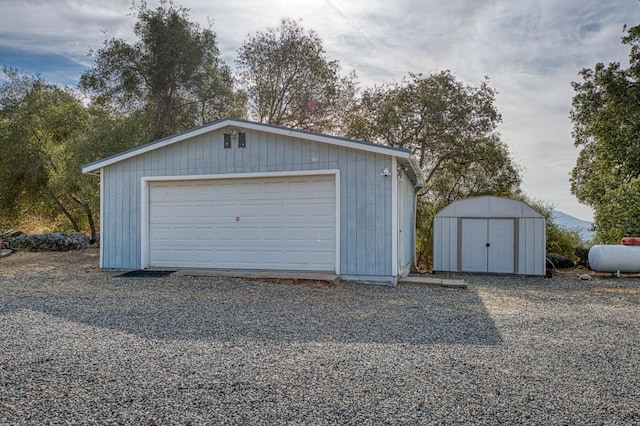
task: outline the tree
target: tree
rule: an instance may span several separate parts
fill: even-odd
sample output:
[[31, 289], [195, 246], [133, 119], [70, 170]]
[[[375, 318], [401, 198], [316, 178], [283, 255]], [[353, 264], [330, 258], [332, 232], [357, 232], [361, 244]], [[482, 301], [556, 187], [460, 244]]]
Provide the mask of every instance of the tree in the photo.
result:
[[59, 177], [60, 186], [67, 194], [74, 194], [76, 201], [82, 208], [87, 218], [87, 225], [92, 241], [96, 239], [96, 224], [94, 212], [100, 212], [100, 197], [99, 179], [86, 176], [82, 174], [81, 167], [86, 164], [112, 155], [142, 144], [146, 136], [145, 128], [136, 117], [129, 117], [117, 112], [107, 111], [96, 107], [87, 109], [88, 121], [83, 133], [69, 140], [64, 146], [65, 173]]
[[574, 229], [557, 224], [554, 219], [552, 206], [542, 201], [535, 200], [531, 200], [526, 197], [522, 196], [521, 200], [527, 203], [538, 212], [544, 216], [546, 225], [546, 253], [556, 253], [571, 259], [576, 259], [575, 249], [584, 244], [578, 231]]
[[349, 136], [411, 150], [417, 158], [425, 179], [425, 186], [421, 193], [422, 200], [445, 205], [454, 200], [475, 195], [509, 195], [519, 192], [520, 179], [519, 170], [512, 160], [507, 147], [501, 140], [496, 128], [502, 119], [494, 105], [495, 91], [489, 87], [487, 79], [478, 87], [462, 84], [447, 70], [432, 75], [411, 74], [400, 83], [384, 85], [365, 91], [358, 107], [349, 116]]
[[339, 132], [342, 115], [356, 96], [355, 73], [341, 77], [339, 62], [327, 59], [321, 40], [314, 31], [306, 32], [296, 21], [282, 20], [280, 27], [267, 29], [265, 33], [259, 32], [243, 43], [238, 52], [237, 62], [240, 83], [248, 97], [251, 117], [258, 121], [302, 129], [334, 133]]
[[87, 109], [72, 90], [60, 88], [44, 81], [41, 77], [24, 75], [13, 69], [4, 68], [5, 82], [0, 85], [0, 168], [4, 171], [0, 176], [0, 224], [19, 224], [21, 214], [37, 219], [58, 230], [88, 231], [92, 240], [96, 240], [99, 205], [99, 181], [82, 175], [80, 166], [141, 144], [146, 131], [135, 117], [127, 117], [120, 113], [94, 107]]
[[596, 236], [594, 240], [600, 243], [618, 244], [624, 236], [640, 236], [640, 221], [637, 214], [640, 210], [640, 178], [635, 178], [607, 191], [607, 197], [610, 201], [607, 203], [599, 203], [595, 214], [596, 228]]
[[70, 190], [68, 176], [70, 161], [68, 146], [69, 141], [80, 139], [88, 123], [88, 115], [79, 100], [68, 91], [46, 83], [39, 77], [26, 76], [12, 69], [3, 69], [7, 81], [0, 86], [0, 142], [3, 154], [0, 158], [0, 168], [3, 172], [0, 176], [0, 204], [3, 208], [0, 214], [6, 217], [14, 215], [18, 209], [28, 207], [29, 212], [51, 217], [62, 213], [73, 230], [80, 231], [84, 220], [93, 223], [93, 216], [81, 192]]
[[189, 20], [188, 9], [175, 7], [171, 1], [162, 0], [158, 9], [150, 10], [144, 1], [137, 10], [137, 21], [133, 31], [139, 40], [132, 45], [121, 39], [106, 40], [103, 48], [91, 53], [95, 61], [95, 67], [88, 70], [81, 76], [80, 87], [90, 93], [96, 105], [111, 106], [124, 113], [138, 115], [148, 128], [150, 139], [157, 139], [225, 116], [240, 116], [243, 109], [233, 91], [233, 79], [229, 68], [220, 60], [215, 34], [210, 28], [204, 29]]
[[358, 105], [348, 115], [348, 136], [411, 150], [418, 160], [426, 184], [419, 195], [417, 223], [417, 246], [419, 262], [426, 264], [430, 263], [432, 247], [432, 224], [434, 215], [443, 207], [455, 200], [472, 196], [485, 195], [512, 196], [518, 194], [521, 180], [519, 170], [511, 158], [507, 147], [501, 140], [496, 128], [502, 119], [495, 106], [495, 93], [486, 80], [477, 87], [460, 83], [448, 70], [429, 75], [411, 74], [400, 83], [383, 85], [365, 91]]
[[607, 243], [617, 243], [624, 235], [640, 235], [640, 218], [637, 214], [637, 207], [640, 203], [640, 197], [637, 192], [640, 175], [640, 83], [640, 25], [628, 29], [621, 42], [630, 46], [629, 67], [624, 70], [619, 63], [611, 63], [607, 66], [599, 62], [593, 69], [583, 69], [579, 74], [582, 78], [582, 82], [571, 82], [575, 93], [572, 103], [573, 107], [570, 116], [573, 126], [574, 145], [581, 148], [576, 164], [571, 175], [571, 191], [578, 199], [594, 209], [596, 240]]

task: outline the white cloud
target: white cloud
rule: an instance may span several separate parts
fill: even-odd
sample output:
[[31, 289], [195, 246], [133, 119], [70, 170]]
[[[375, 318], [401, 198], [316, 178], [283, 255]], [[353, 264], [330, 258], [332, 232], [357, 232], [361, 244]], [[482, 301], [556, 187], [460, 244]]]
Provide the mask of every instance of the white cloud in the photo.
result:
[[[639, 16], [640, 4], [635, 0], [615, 0], [609, 3], [598, 0], [489, 0], [480, 2], [475, 0], [446, 1], [434, 0], [244, 0], [177, 0], [189, 9], [191, 18], [206, 27], [212, 19], [224, 61], [232, 66], [238, 48], [248, 35], [278, 25], [282, 18], [299, 19], [305, 28], [316, 31], [322, 38], [329, 57], [338, 59], [345, 71], [357, 70], [362, 85], [367, 86], [400, 79], [410, 71], [426, 73], [437, 70], [449, 69], [464, 82], [478, 84], [486, 74], [498, 91], [497, 105], [505, 120], [501, 130], [515, 157], [526, 170], [524, 187], [533, 197], [551, 201], [561, 210], [588, 219], [591, 212], [576, 202], [569, 193], [568, 175], [578, 155], [571, 138], [571, 124], [568, 118], [573, 93], [570, 84], [581, 68], [594, 66], [596, 62], [626, 61], [628, 48], [619, 44], [623, 25], [637, 25], [633, 18]], [[67, 57], [85, 67], [89, 65], [86, 55], [88, 48], [100, 48], [105, 36], [132, 39], [132, 28], [136, 18], [131, 15], [130, 0], [103, 2], [96, 0], [0, 0], [0, 47], [32, 53], [47, 53]], [[158, 0], [149, 0], [149, 8], [157, 7]]]
[[127, 0], [113, 0], [109, 2], [98, 2], [82, 0], [50, 1], [44, 0], [19, 1], [2, 1], [2, 16], [0, 20], [0, 43], [6, 45], [10, 43], [12, 48], [51, 53], [66, 53], [74, 55], [86, 51], [87, 47], [103, 40], [102, 30], [108, 30], [108, 37], [121, 37], [129, 34], [133, 20], [126, 16], [131, 3]]

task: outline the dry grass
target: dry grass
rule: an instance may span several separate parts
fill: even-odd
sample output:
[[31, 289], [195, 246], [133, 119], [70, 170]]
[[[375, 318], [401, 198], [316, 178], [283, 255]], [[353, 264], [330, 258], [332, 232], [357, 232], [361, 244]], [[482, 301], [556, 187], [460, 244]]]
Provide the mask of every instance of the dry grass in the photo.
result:
[[9, 271], [14, 274], [38, 273], [38, 272], [59, 270], [63, 271], [71, 268], [90, 272], [99, 270], [99, 248], [95, 247], [69, 252], [18, 252], [14, 253], [9, 256], [0, 258], [0, 272]]

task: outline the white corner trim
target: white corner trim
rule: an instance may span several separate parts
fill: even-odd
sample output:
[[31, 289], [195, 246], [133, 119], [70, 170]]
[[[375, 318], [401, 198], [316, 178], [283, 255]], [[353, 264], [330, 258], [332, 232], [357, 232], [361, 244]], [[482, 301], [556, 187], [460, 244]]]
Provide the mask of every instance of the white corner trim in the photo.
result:
[[104, 206], [104, 181], [103, 168], [101, 168], [99, 178], [99, 196], [100, 198], [99, 205], [100, 203], [99, 220], [99, 267], [102, 269], [104, 266], [104, 242], [103, 238], [104, 234], [103, 230], [104, 228], [103, 222]]
[[141, 192], [140, 196], [141, 208], [141, 228], [140, 232], [141, 250], [141, 269], [145, 269], [149, 267], [149, 212], [149, 194], [151, 182], [189, 181], [202, 180], [243, 179], [279, 177], [285, 177], [334, 175], [335, 179], [335, 202], [336, 208], [335, 229], [335, 273], [340, 274], [340, 169], [321, 169], [319, 170], [293, 171], [277, 172], [251, 173], [240, 173], [209, 175], [154, 176], [143, 176], [141, 179]]
[[391, 247], [392, 277], [398, 277], [398, 262], [399, 264], [398, 251], [399, 228], [398, 221], [398, 182], [397, 157], [391, 157], [391, 171], [392, 199], [392, 218], [391, 216], [392, 222], [391, 224], [392, 228], [391, 234], [392, 236]]
[[335, 213], [335, 271], [336, 275], [340, 275], [340, 241], [341, 233], [340, 228], [341, 220], [340, 187], [341, 185], [340, 170], [335, 170]]
[[149, 184], [150, 180], [142, 176], [141, 183], [140, 201], [141, 205], [140, 211], [141, 213], [141, 227], [140, 231], [141, 251], [141, 260], [140, 269], [146, 269], [149, 265], [149, 215]]

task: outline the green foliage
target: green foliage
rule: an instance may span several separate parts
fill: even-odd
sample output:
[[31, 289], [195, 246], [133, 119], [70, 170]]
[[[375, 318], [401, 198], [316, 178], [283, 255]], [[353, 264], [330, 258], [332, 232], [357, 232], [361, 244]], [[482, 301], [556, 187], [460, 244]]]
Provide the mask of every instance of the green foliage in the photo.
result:
[[631, 47], [629, 68], [623, 69], [619, 63], [612, 63], [607, 66], [599, 62], [593, 69], [584, 69], [579, 73], [583, 81], [572, 83], [575, 93], [570, 117], [573, 123], [573, 134], [575, 146], [582, 148], [571, 176], [571, 191], [582, 202], [594, 208], [595, 214], [596, 241], [612, 243], [618, 242], [622, 236], [636, 235], [640, 229], [640, 217], [637, 213], [638, 197], [634, 192], [637, 188], [637, 180], [640, 176], [640, 99], [640, 26], [629, 29], [621, 41]]
[[7, 222], [6, 217], [14, 216], [28, 206], [29, 212], [46, 216], [65, 215], [72, 229], [79, 231], [86, 211], [82, 205], [82, 195], [69, 188], [69, 177], [72, 155], [68, 151], [68, 143], [81, 137], [88, 124], [88, 116], [83, 106], [70, 92], [46, 83], [39, 77], [25, 76], [12, 69], [4, 68], [6, 82], [0, 86], [0, 140], [3, 154], [0, 158], [0, 168], [4, 171], [0, 176], [0, 203], [3, 207], [0, 213], [4, 218], [1, 222]]
[[485, 79], [479, 86], [466, 85], [458, 81], [448, 70], [428, 75], [411, 74], [400, 83], [383, 85], [365, 91], [360, 101], [347, 115], [348, 136], [408, 149], [417, 157], [426, 184], [420, 193], [417, 211], [417, 262], [424, 267], [430, 265], [432, 260], [432, 225], [435, 214], [448, 204], [456, 200], [481, 195], [512, 196], [518, 194], [521, 181], [519, 170], [511, 158], [507, 146], [501, 140], [496, 128], [502, 119], [495, 106], [495, 92]]
[[447, 205], [446, 203], [431, 203], [419, 198], [416, 213], [416, 256], [417, 264], [422, 270], [430, 269], [433, 263], [433, 223], [435, 215]]
[[103, 48], [93, 53], [96, 66], [82, 74], [80, 86], [93, 95], [95, 105], [114, 107], [124, 113], [137, 115], [147, 128], [151, 139], [157, 139], [222, 117], [242, 115], [242, 106], [237, 103], [243, 99], [233, 93], [233, 79], [229, 68], [220, 60], [215, 34], [211, 29], [204, 29], [189, 20], [188, 9], [176, 8], [172, 2], [162, 1], [157, 9], [149, 10], [144, 2], [137, 10], [137, 22], [133, 30], [139, 40], [132, 45], [120, 39], [106, 40]]
[[557, 253], [570, 259], [577, 260], [575, 253], [575, 249], [585, 245], [577, 231], [563, 227], [551, 221], [547, 220], [546, 233], [546, 249], [547, 253]]
[[144, 129], [137, 117], [126, 117], [121, 114], [97, 108], [86, 108], [72, 92], [47, 83], [39, 77], [26, 76], [12, 69], [4, 68], [6, 82], [0, 85], [0, 144], [3, 154], [0, 158], [0, 166], [4, 172], [0, 176], [0, 223], [11, 226], [22, 221], [21, 216], [38, 217], [62, 230], [87, 231], [95, 238], [97, 225], [95, 217], [99, 209], [99, 183], [97, 179], [82, 175], [81, 170], [82, 165], [138, 145], [144, 140]]
[[296, 21], [282, 20], [279, 28], [270, 28], [251, 37], [239, 48], [237, 62], [239, 73], [239, 81], [248, 97], [251, 116], [257, 121], [296, 128], [330, 133], [336, 131], [340, 126], [344, 112], [353, 101], [355, 94], [355, 73], [341, 78], [339, 62], [327, 60], [321, 40], [314, 31], [306, 32]]
[[[296, 21], [283, 20], [278, 28], [270, 28], [251, 37], [238, 50], [238, 80], [243, 90], [234, 93], [231, 71], [220, 59], [215, 33], [190, 21], [187, 9], [175, 6], [171, 1], [161, 0], [159, 8], [150, 10], [144, 2], [135, 9], [137, 20], [134, 29], [137, 39], [132, 45], [120, 39], [106, 40], [103, 47], [92, 54], [95, 64], [81, 76], [80, 87], [91, 95], [91, 106], [86, 108], [74, 93], [6, 68], [7, 82], [0, 87], [0, 165], [6, 172], [0, 176], [0, 224], [9, 222], [8, 217], [28, 210], [32, 215], [56, 219], [63, 216], [71, 229], [89, 229], [94, 236], [99, 202], [99, 180], [82, 175], [80, 166], [144, 143], [222, 117], [244, 117], [248, 105], [250, 117], [262, 122], [336, 134], [409, 149], [416, 155], [426, 181], [419, 197], [417, 223], [417, 246], [420, 263], [427, 264], [431, 259], [433, 218], [440, 209], [458, 199], [481, 195], [516, 196], [520, 193], [520, 172], [496, 129], [502, 119], [495, 106], [495, 92], [486, 80], [477, 86], [463, 84], [448, 71], [426, 75], [410, 74], [401, 83], [381, 85], [365, 91], [358, 101], [355, 73], [342, 77], [339, 63], [328, 59], [318, 34], [303, 29]], [[562, 254], [573, 236], [548, 225], [547, 233]], [[582, 152], [597, 150], [589, 144]], [[629, 188], [625, 196], [631, 197], [634, 186]], [[588, 179], [588, 172], [578, 177]]]
[[400, 83], [381, 86], [365, 91], [359, 104], [349, 115], [348, 136], [412, 150], [417, 158], [425, 179], [425, 186], [422, 192], [422, 200], [437, 205], [445, 205], [455, 200], [478, 195], [509, 195], [518, 193], [521, 180], [519, 170], [511, 158], [506, 145], [501, 140], [496, 128], [502, 119], [495, 106], [495, 93], [486, 80], [477, 87], [461, 83], [448, 71], [427, 75], [411, 74]]
[[624, 182], [616, 188], [611, 190], [608, 195], [610, 202], [600, 205], [595, 214], [595, 220], [598, 225], [597, 234], [595, 238], [598, 243], [609, 244], [619, 244], [622, 237], [629, 236], [640, 236], [640, 220], [637, 213], [640, 212], [640, 178], [634, 178], [628, 182]]
[[525, 197], [521, 197], [522, 201], [526, 202], [533, 208], [545, 217], [546, 221], [546, 253], [556, 253], [571, 259], [576, 259], [575, 252], [575, 248], [585, 245], [586, 242], [583, 242], [577, 230], [565, 227], [554, 222], [552, 211], [552, 207], [540, 201], [535, 201], [529, 200]]

